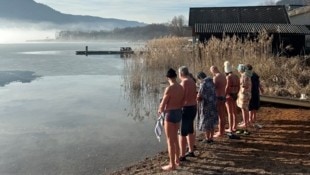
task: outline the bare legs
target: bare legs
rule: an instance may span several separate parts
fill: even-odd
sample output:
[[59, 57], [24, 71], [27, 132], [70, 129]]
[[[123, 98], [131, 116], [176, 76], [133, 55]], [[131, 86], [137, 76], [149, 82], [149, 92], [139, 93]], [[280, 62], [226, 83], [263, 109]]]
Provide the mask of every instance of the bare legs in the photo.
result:
[[248, 109], [241, 108], [243, 119], [243, 125], [242, 123], [241, 127], [247, 128], [247, 127], [249, 123], [249, 113]]
[[210, 130], [212, 131], [206, 131], [205, 135], [207, 140], [213, 140], [214, 130]]
[[256, 110], [253, 110], [249, 111], [249, 123], [254, 124], [256, 120], [256, 115], [257, 111]]
[[236, 121], [237, 109], [236, 102], [232, 99], [227, 99], [226, 103], [225, 103], [227, 111], [228, 117], [229, 127], [227, 131], [229, 132], [233, 132], [236, 131]]
[[180, 157], [184, 157], [186, 152], [186, 147], [188, 143], [189, 152], [193, 152], [194, 150], [195, 138], [195, 134], [193, 133], [194, 134], [190, 134], [187, 136], [180, 136], [180, 144], [181, 152]]
[[162, 167], [163, 170], [174, 170], [179, 163], [179, 159], [180, 151], [178, 139], [178, 131], [180, 126], [179, 123], [173, 123], [165, 121], [165, 122], [164, 126], [166, 135], [168, 148], [168, 152], [170, 160], [168, 165]]
[[224, 135], [225, 131], [225, 125], [226, 121], [224, 116], [225, 112], [225, 102], [221, 101], [219, 101], [218, 103], [217, 101], [217, 106], [218, 116], [219, 122], [218, 127], [219, 131], [213, 136], [215, 137], [219, 137]]

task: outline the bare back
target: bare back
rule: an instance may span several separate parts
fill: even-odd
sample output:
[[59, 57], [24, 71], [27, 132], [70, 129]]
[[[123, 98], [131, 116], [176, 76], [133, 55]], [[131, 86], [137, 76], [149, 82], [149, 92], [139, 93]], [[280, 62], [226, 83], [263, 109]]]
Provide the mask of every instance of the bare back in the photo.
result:
[[177, 83], [174, 84], [169, 86], [165, 89], [164, 95], [162, 101], [160, 105], [160, 109], [161, 107], [162, 111], [165, 111], [175, 109], [181, 109], [183, 105], [184, 94], [184, 90], [182, 86]]
[[180, 84], [181, 84], [181, 85], [184, 89], [184, 102], [183, 106], [193, 106], [197, 104], [196, 97], [197, 97], [196, 84], [192, 78], [184, 78]]
[[235, 94], [239, 92], [240, 84], [240, 80], [238, 76], [234, 74], [228, 74], [230, 75], [226, 76], [227, 81], [226, 90], [226, 94], [234, 93]]
[[225, 97], [226, 80], [226, 79], [225, 75], [224, 75], [220, 73], [216, 73], [214, 77], [213, 76], [213, 80], [215, 85], [216, 96], [220, 97], [219, 96]]

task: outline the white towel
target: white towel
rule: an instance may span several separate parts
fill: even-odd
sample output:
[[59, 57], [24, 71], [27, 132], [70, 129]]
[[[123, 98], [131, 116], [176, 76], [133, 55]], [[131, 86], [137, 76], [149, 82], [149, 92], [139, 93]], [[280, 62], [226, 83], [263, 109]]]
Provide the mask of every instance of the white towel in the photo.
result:
[[156, 122], [155, 128], [154, 132], [155, 130], [155, 134], [159, 142], [160, 142], [160, 138], [162, 134], [163, 126], [164, 119], [164, 115], [162, 112], [161, 114], [158, 118]]

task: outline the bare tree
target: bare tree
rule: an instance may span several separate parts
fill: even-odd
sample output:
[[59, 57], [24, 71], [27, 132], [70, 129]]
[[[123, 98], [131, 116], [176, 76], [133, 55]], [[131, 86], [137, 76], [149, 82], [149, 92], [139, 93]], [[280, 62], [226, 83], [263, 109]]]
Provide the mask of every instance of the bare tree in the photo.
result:
[[178, 16], [174, 16], [170, 24], [170, 25], [172, 28], [174, 34], [178, 36], [183, 36], [184, 34], [185, 21], [185, 17], [182, 15]]

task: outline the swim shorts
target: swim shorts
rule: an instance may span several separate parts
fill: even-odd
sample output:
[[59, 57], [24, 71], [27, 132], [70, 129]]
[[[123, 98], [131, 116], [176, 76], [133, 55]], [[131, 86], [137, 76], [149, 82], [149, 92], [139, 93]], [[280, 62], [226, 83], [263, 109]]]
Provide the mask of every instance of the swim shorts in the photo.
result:
[[183, 107], [183, 111], [181, 125], [181, 136], [186, 136], [194, 133], [194, 123], [193, 123], [196, 116], [197, 110], [197, 109], [196, 105], [192, 106], [187, 106]]
[[168, 122], [175, 123], [179, 123], [181, 121], [182, 117], [182, 110], [180, 109], [176, 109], [172, 110], [168, 110], [166, 113], [165, 111], [165, 120]]

